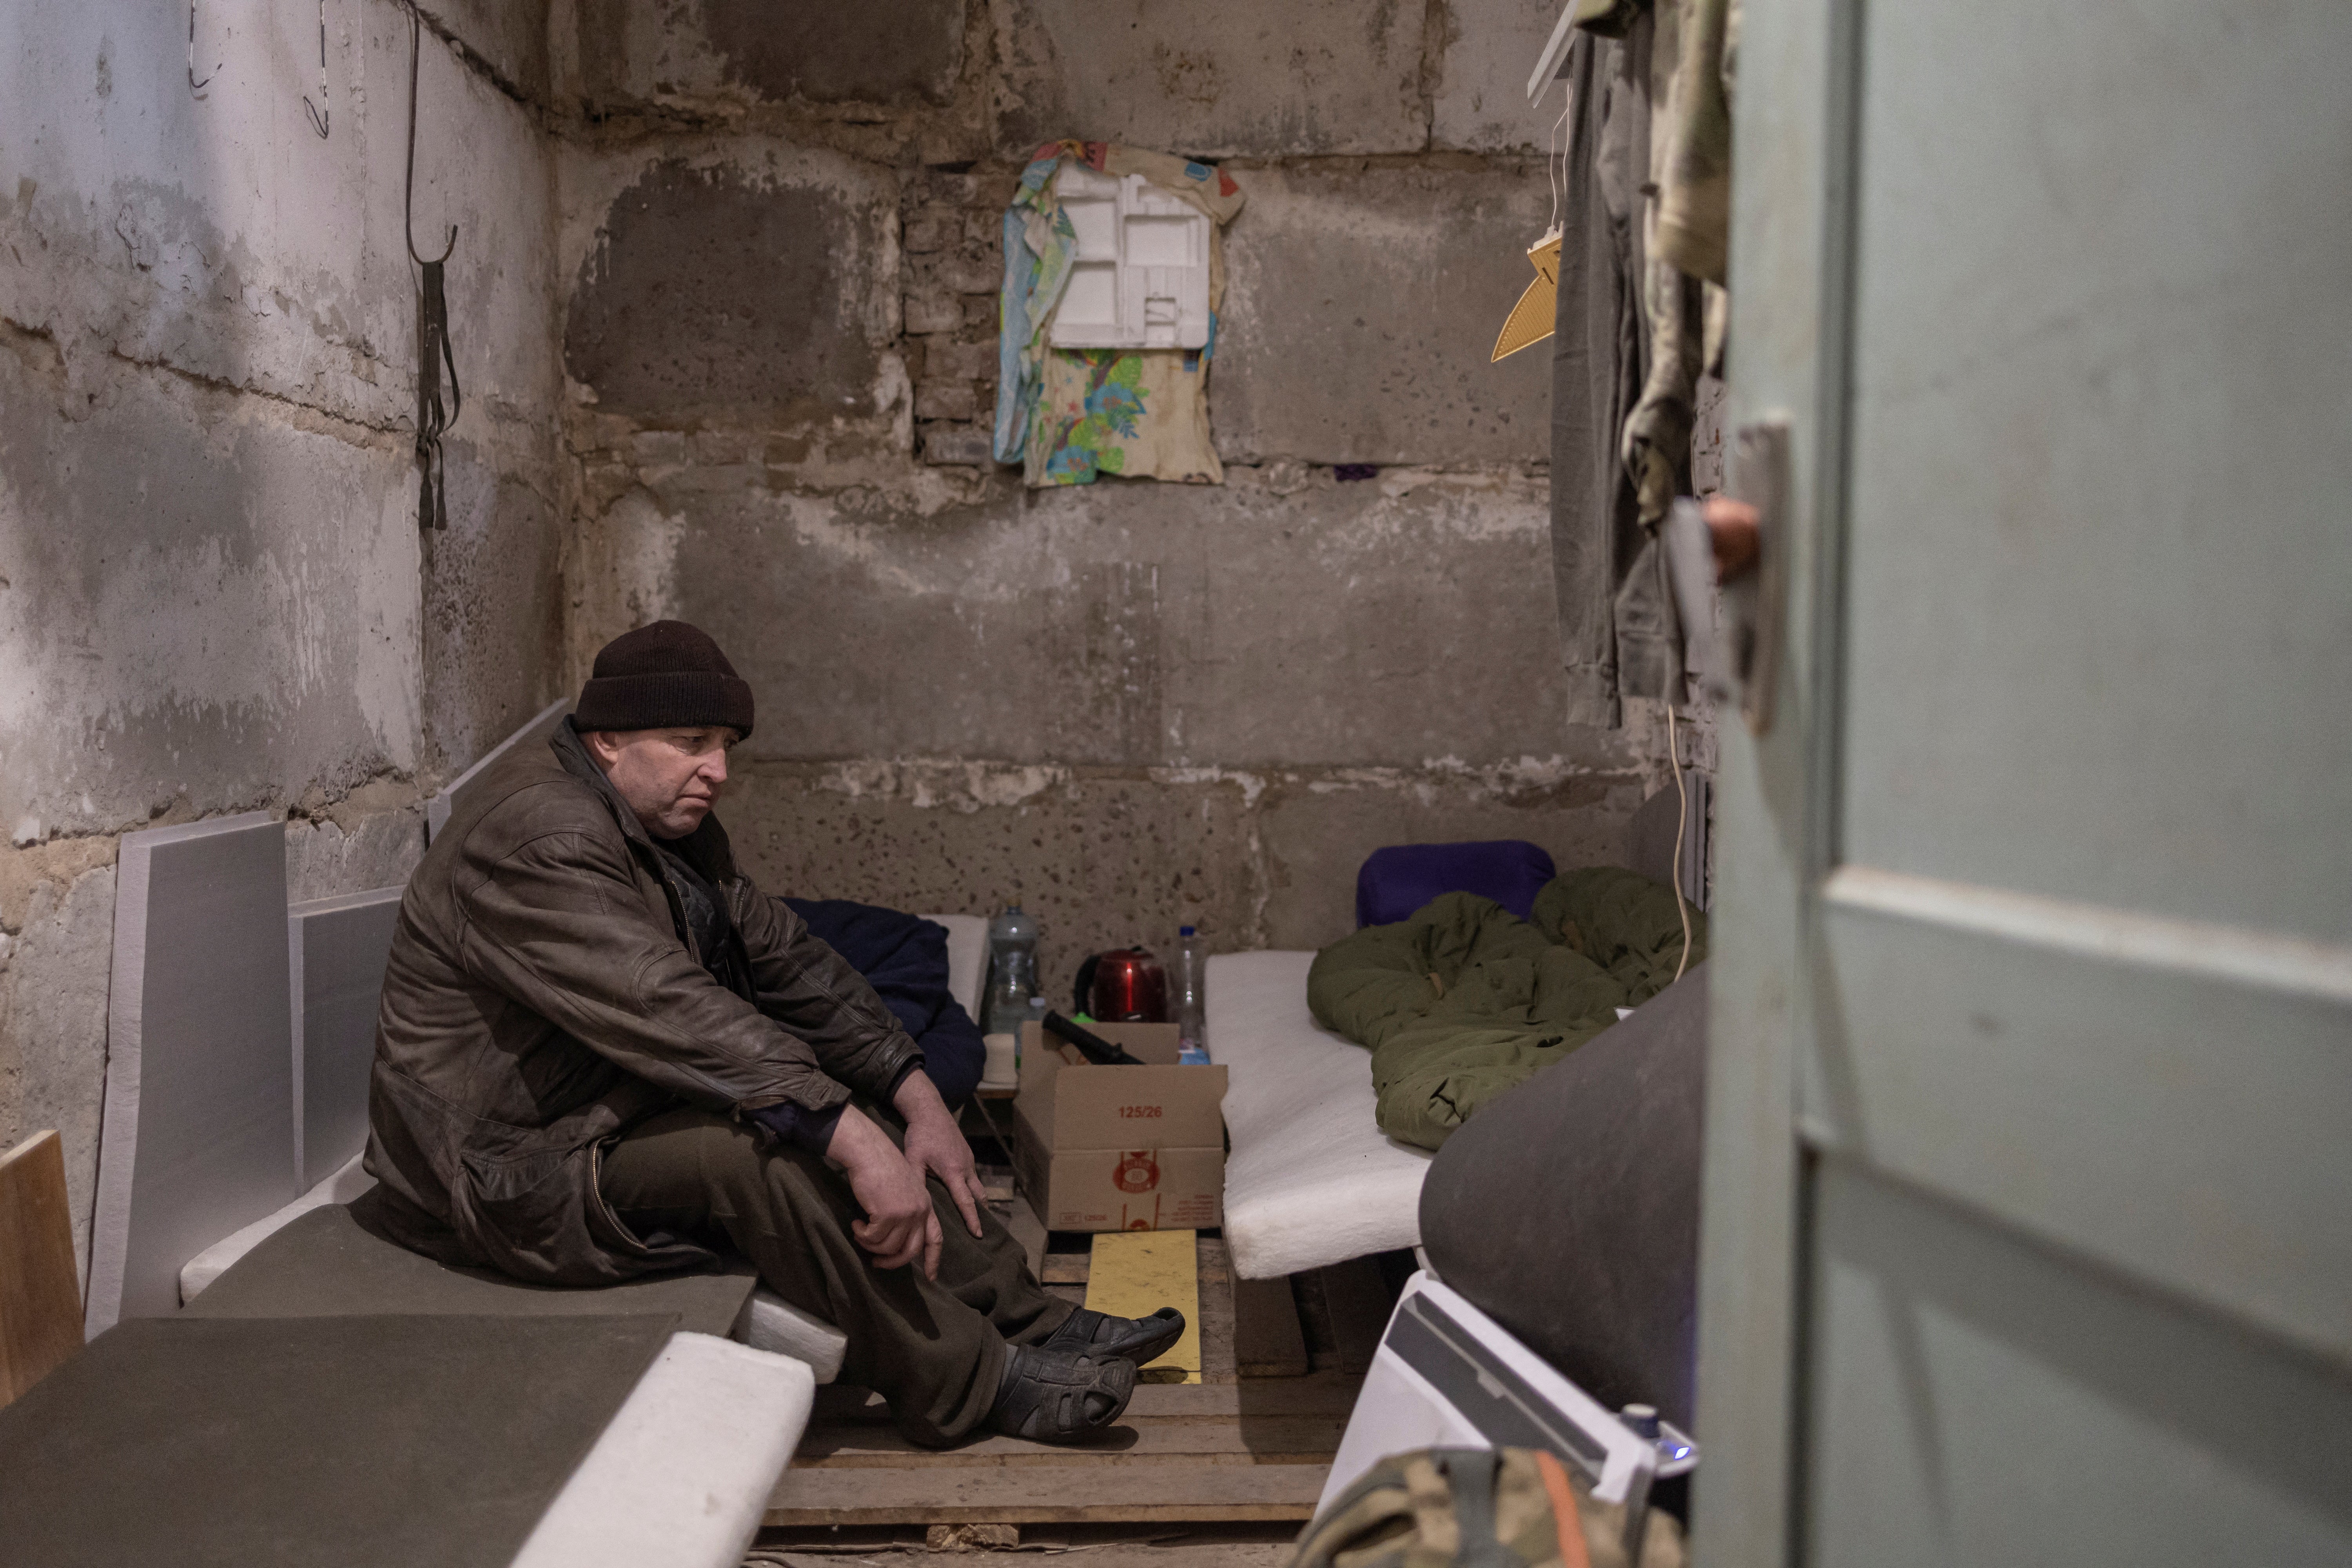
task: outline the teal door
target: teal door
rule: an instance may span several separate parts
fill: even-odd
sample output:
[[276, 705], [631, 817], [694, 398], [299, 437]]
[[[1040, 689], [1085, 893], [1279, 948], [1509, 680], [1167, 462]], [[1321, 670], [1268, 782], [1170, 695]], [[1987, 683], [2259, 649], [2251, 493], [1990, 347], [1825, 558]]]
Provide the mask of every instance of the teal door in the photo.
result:
[[1697, 1563], [1728, 1565], [2352, 1563], [2352, 5], [2343, 0], [1748, 0], [1738, 69], [1733, 421], [1786, 420], [1794, 460], [1787, 644], [1774, 727], [1723, 746], [1701, 1351]]

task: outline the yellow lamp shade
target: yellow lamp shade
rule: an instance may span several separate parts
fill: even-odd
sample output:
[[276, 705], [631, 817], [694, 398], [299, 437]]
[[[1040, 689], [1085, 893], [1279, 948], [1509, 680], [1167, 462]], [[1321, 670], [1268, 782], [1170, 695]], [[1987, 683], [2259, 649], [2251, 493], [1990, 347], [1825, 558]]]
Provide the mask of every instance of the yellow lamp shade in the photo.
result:
[[1491, 360], [1497, 361], [1553, 335], [1554, 328], [1561, 236], [1556, 229], [1526, 252], [1537, 274], [1508, 315], [1495, 346]]

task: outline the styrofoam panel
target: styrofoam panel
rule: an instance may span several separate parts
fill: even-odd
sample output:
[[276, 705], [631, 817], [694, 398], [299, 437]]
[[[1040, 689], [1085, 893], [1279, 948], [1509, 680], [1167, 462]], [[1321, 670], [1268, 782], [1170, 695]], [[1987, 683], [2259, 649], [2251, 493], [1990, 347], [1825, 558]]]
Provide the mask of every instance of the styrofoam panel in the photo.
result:
[[513, 1568], [727, 1568], [740, 1563], [762, 1521], [768, 1500], [810, 1418], [815, 1385], [810, 1369], [796, 1360], [698, 1333], [679, 1332], [671, 1340], [590, 1450], [513, 1560]]
[[1066, 161], [1056, 177], [1055, 195], [1076, 237], [1075, 262], [1049, 329], [1049, 342], [1060, 348], [1201, 349], [1210, 334], [1209, 282], [1213, 222], [1206, 214], [1139, 175], [1114, 176]]
[[988, 920], [979, 916], [932, 913], [919, 917], [943, 926], [948, 931], [947, 948], [950, 971], [949, 987], [952, 995], [976, 1023], [982, 1020], [982, 990], [986, 962]]
[[394, 887], [293, 905], [287, 911], [290, 975], [295, 1152], [299, 1190], [307, 1191], [360, 1152], [366, 1141], [369, 1084], [380, 992], [404, 889]]
[[127, 835], [121, 841], [109, 1016], [109, 1054], [85, 1331], [95, 1336], [123, 1317], [165, 1315], [178, 1309], [178, 1268], [201, 1249], [284, 1205], [296, 1194], [284, 827], [270, 813], [253, 814]]
[[555, 722], [571, 708], [572, 698], [563, 697], [548, 705], [426, 802], [426, 824], [428, 842], [436, 837], [451, 815], [462, 792], [478, 777], [517, 745], [528, 740], [543, 739], [552, 732]]

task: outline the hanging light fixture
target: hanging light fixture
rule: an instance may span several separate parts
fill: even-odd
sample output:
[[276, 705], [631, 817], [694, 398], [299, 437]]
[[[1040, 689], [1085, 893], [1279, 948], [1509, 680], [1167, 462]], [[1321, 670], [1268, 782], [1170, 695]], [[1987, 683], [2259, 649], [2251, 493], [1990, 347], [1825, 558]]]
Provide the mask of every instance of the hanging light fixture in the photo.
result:
[[1496, 343], [1491, 360], [1496, 362], [1554, 334], [1561, 241], [1561, 231], [1555, 227], [1526, 253], [1537, 274], [1508, 315]]

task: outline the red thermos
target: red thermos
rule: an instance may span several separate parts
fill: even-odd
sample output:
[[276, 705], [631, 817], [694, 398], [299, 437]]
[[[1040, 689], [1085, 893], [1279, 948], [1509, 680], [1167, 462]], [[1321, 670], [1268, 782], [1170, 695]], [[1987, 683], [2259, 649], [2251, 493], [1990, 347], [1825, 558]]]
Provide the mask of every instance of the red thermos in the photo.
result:
[[1092, 1017], [1104, 1022], [1166, 1022], [1170, 1018], [1167, 975], [1161, 964], [1146, 948], [1138, 947], [1102, 953], [1096, 960], [1087, 1009]]

